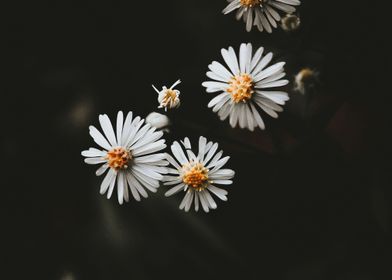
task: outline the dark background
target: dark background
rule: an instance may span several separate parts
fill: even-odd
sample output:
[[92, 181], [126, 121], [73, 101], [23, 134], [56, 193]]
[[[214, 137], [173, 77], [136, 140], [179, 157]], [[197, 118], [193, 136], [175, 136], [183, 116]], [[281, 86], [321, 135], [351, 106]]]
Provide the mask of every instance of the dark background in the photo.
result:
[[[116, 3], [105, 1], [59, 1], [15, 3], [4, 9], [5, 19], [3, 76], [5, 88], [1, 103], [3, 171], [1, 204], [2, 212], [2, 279], [233, 279], [391, 279], [388, 268], [391, 264], [391, 196], [389, 148], [391, 141], [388, 131], [388, 92], [373, 78], [386, 70], [384, 41], [375, 36], [378, 29], [376, 9], [367, 1], [340, 1], [304, 0], [298, 11], [302, 21], [301, 30], [289, 34], [279, 29], [270, 34], [254, 31], [246, 33], [244, 24], [235, 20], [234, 15], [222, 16], [225, 0], [170, 0], [166, 1], [123, 1]], [[230, 201], [219, 203], [218, 209], [210, 214], [178, 211], [180, 196], [164, 198], [165, 187], [148, 199], [119, 206], [115, 197], [108, 200], [98, 192], [101, 179], [94, 175], [95, 168], [84, 164], [79, 151], [94, 145], [88, 134], [88, 125], [98, 123], [98, 113], [108, 113], [112, 119], [118, 110], [131, 111], [144, 117], [158, 106], [151, 84], [170, 86], [178, 78], [182, 79], [181, 89], [182, 106], [169, 114], [173, 124], [167, 143], [188, 136], [195, 142], [200, 134], [219, 142], [231, 159], [228, 166], [237, 171], [234, 184], [228, 187]], [[201, 85], [210, 62], [221, 59], [219, 49], [231, 45], [238, 49], [241, 42], [250, 42], [274, 52], [276, 61], [287, 61], [286, 68], [290, 81], [302, 67], [313, 67], [320, 71], [320, 81], [315, 89], [304, 96], [292, 91], [292, 83], [286, 88], [292, 98], [278, 120], [273, 120], [264, 114], [267, 130], [252, 132], [230, 128], [228, 122], [222, 122], [206, 105], [213, 95], [205, 93]]]

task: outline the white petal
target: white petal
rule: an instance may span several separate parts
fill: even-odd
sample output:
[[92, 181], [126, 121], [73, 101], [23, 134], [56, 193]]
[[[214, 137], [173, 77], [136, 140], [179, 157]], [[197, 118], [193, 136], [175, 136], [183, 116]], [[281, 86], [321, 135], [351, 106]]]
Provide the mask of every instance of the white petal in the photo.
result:
[[214, 180], [213, 183], [216, 184], [226, 185], [230, 185], [234, 182], [231, 180]]
[[136, 164], [132, 166], [132, 170], [135, 171], [139, 172], [150, 178], [157, 180], [162, 180], [163, 178], [163, 176], [155, 171], [151, 168], [148, 168], [140, 164], [136, 165]]
[[165, 140], [163, 139], [156, 142], [152, 143], [151, 143], [143, 147], [133, 150], [132, 154], [136, 157], [145, 155], [157, 152], [166, 148]]
[[212, 157], [216, 152], [218, 148], [218, 143], [217, 143], [213, 144], [213, 145], [209, 151], [207, 155], [203, 161], [203, 164], [207, 164]]
[[105, 164], [103, 165], [96, 170], [96, 176], [100, 176], [107, 170], [109, 166], [108, 164]]
[[254, 77], [253, 79], [255, 83], [256, 83], [264, 79], [265, 78], [273, 75], [281, 70], [285, 64], [285, 62], [279, 62], [281, 63], [277, 63], [263, 70], [255, 76]]
[[107, 150], [111, 150], [112, 148], [112, 147], [104, 137], [94, 126], [90, 126], [89, 128], [89, 132], [91, 136], [96, 143], [103, 148]]
[[222, 64], [216, 61], [214, 61], [209, 65], [209, 69], [216, 74], [225, 79], [226, 79], [226, 81], [230, 80], [230, 78], [234, 75], [228, 71]]
[[194, 208], [197, 213], [199, 209], [199, 192], [195, 192], [195, 196], [194, 201], [195, 208]]
[[273, 56], [272, 52], [270, 52], [264, 56], [254, 69], [251, 74], [253, 75], [253, 77], [255, 76], [267, 66], [270, 62], [272, 60]]
[[199, 160], [202, 161], [204, 157], [206, 144], [207, 140], [206, 138], [201, 136], [199, 139], [199, 141], [198, 152], [199, 152], [197, 157], [198, 157]]
[[211, 172], [214, 172], [224, 166], [230, 158], [231, 157], [227, 156], [223, 158], [218, 161], [217, 162]]
[[85, 158], [84, 162], [88, 164], [92, 164], [93, 165], [103, 163], [108, 161], [105, 158], [99, 157], [100, 158], [96, 157], [98, 158]]
[[188, 212], [192, 204], [192, 202], [194, 197], [194, 193], [193, 191], [189, 193], [191, 194], [190, 195], [185, 204], [184, 208], [185, 212]]
[[182, 165], [187, 163], [188, 161], [188, 160], [180, 144], [176, 141], [171, 145], [171, 150], [176, 159], [182, 164]]
[[131, 127], [133, 114], [131, 111], [127, 114], [123, 127], [121, 141], [119, 144], [121, 145], [119, 146], [125, 146], [127, 140], [129, 136], [132, 126]]
[[132, 182], [132, 185], [137, 191], [139, 193], [145, 198], [149, 197], [148, 196], [148, 194], [139, 181], [131, 174], [129, 174], [128, 177], [129, 184], [131, 185]]
[[217, 153], [211, 161], [206, 167], [208, 169], [214, 167], [215, 165], [221, 157], [223, 155], [223, 151], [221, 151]]
[[260, 47], [256, 52], [252, 59], [251, 64], [251, 69], [250, 71], [251, 73], [256, 66], [260, 60], [262, 56], [264, 49], [263, 47]]
[[247, 45], [244, 43], [243, 42], [240, 46], [239, 63], [240, 61], [240, 70], [242, 73], [246, 73], [246, 67], [245, 67], [248, 61]]
[[236, 9], [238, 9], [241, 5], [242, 4], [238, 1], [232, 1], [222, 12], [223, 14], [227, 14], [235, 10]]
[[165, 153], [160, 153], [158, 154], [154, 154], [140, 157], [136, 157], [134, 160], [134, 163], [152, 163], [163, 160], [166, 160], [167, 154]]
[[210, 191], [219, 198], [224, 201], [227, 201], [227, 191], [220, 188], [216, 187], [212, 185], [211, 184], [208, 188], [209, 192]]
[[119, 204], [121, 205], [123, 204], [124, 196], [124, 174], [123, 172], [119, 172], [117, 178], [117, 195]]
[[107, 199], [110, 199], [112, 195], [115, 185], [116, 180], [116, 176], [114, 176], [111, 181], [109, 187], [107, 194]]
[[140, 201], [141, 199], [139, 193], [136, 188], [135, 185], [140, 183], [128, 172], [126, 175], [126, 178], [128, 182], [129, 187], [131, 191], [132, 195], [136, 201]]
[[187, 191], [182, 201], [179, 206], [179, 210], [180, 209], [182, 210], [185, 206], [189, 199], [191, 195], [191, 191]]
[[202, 192], [204, 196], [208, 202], [208, 203], [210, 207], [210, 208], [215, 209], [217, 208], [217, 205], [212, 197], [208, 191], [204, 191]]
[[255, 107], [251, 102], [250, 104], [252, 111], [254, 119], [259, 127], [259, 128], [263, 130], [265, 129], [265, 125], [260, 115]]
[[177, 185], [174, 187], [173, 187], [165, 193], [166, 198], [167, 197], [175, 194], [181, 191], [182, 190], [184, 190], [185, 186], [186, 185], [182, 183], [182, 184]]
[[111, 182], [116, 178], [116, 174], [114, 170], [112, 169], [110, 169], [108, 173], [106, 175], [101, 184], [100, 189], [100, 194], [104, 194], [107, 190]]
[[95, 148], [89, 148], [89, 150], [82, 151], [81, 155], [85, 157], [102, 157], [106, 156], [107, 151], [102, 151]]
[[121, 145], [122, 134], [123, 126], [123, 112], [121, 111], [119, 111], [117, 115], [116, 129], [117, 141], [118, 145]]
[[230, 48], [228, 50], [224, 49], [221, 50], [221, 53], [232, 74], [234, 75], [238, 75], [240, 73], [238, 64], [238, 60], [234, 51], [232, 47], [228, 47]]
[[116, 140], [113, 128], [109, 118], [106, 114], [99, 116], [99, 121], [101, 125], [101, 127], [106, 137], [109, 141], [109, 142], [112, 146], [116, 146], [118, 145]]
[[280, 80], [271, 82], [266, 83], [262, 83], [264, 82], [259, 83], [258, 88], [268, 88], [284, 86], [288, 84], [290, 82], [287, 80]]
[[166, 153], [166, 158], [170, 163], [171, 164], [177, 169], [181, 169], [180, 165], [179, 165], [171, 155], [167, 154]]
[[278, 91], [257, 91], [257, 93], [262, 95], [267, 98], [271, 99], [273, 101], [278, 104], [282, 105], [286, 104], [284, 103], [289, 100], [289, 97], [287, 93], [286, 92]]
[[275, 2], [277, 1], [273, 1], [269, 4], [272, 6], [273, 6], [278, 9], [290, 14], [291, 13], [293, 13], [297, 10], [294, 7], [283, 3]]
[[201, 191], [200, 193], [199, 191], [199, 198], [203, 209], [207, 214], [209, 211], [208, 202], [207, 202], [202, 193], [205, 191]]
[[208, 103], [208, 107], [210, 108], [215, 106], [216, 104], [225, 99], [228, 95], [226, 92], [224, 92], [220, 94], [215, 97]]
[[202, 83], [202, 86], [207, 88], [208, 92], [224, 91], [228, 86], [228, 85], [229, 84], [220, 82], [212, 81], [207, 81]]

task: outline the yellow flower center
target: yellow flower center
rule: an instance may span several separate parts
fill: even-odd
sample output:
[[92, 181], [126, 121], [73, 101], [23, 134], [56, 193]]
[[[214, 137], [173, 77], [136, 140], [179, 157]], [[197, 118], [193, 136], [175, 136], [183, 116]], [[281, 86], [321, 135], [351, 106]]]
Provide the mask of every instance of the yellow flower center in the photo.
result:
[[236, 103], [243, 102], [245, 102], [251, 98], [254, 92], [254, 85], [253, 80], [249, 74], [244, 73], [244, 74], [237, 75], [231, 78], [229, 82], [229, 87], [226, 91], [231, 94], [232, 101]]
[[187, 185], [198, 191], [202, 191], [203, 190], [207, 187], [209, 183], [208, 176], [208, 172], [209, 170], [205, 168], [203, 164], [199, 163], [190, 162], [190, 163], [184, 165], [183, 168], [183, 182]]
[[121, 147], [118, 147], [113, 149], [108, 152], [106, 158], [108, 162], [109, 167], [110, 167], [116, 170], [124, 169], [128, 168], [128, 164], [132, 157], [131, 153]]
[[249, 7], [253, 7], [253, 6], [262, 4], [265, 1], [263, 0], [240, 0], [241, 5], [244, 6]]
[[177, 97], [177, 95], [175, 91], [171, 89], [167, 89], [165, 93], [165, 95], [162, 100], [162, 103], [166, 106], [171, 103], [174, 103]]

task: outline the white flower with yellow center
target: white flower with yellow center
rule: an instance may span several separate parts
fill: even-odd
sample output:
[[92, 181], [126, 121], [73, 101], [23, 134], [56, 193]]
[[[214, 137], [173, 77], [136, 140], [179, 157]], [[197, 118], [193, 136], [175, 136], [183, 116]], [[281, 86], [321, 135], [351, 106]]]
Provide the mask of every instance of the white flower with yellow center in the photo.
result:
[[165, 140], [161, 139], [163, 132], [158, 132], [148, 124], [144, 124], [144, 120], [139, 117], [133, 118], [132, 112], [128, 113], [124, 121], [123, 113], [121, 111], [117, 113], [116, 130], [116, 134], [107, 115], [99, 115], [99, 121], [104, 135], [93, 126], [89, 126], [91, 138], [104, 150], [93, 148], [82, 152], [87, 164], [102, 164], [96, 172], [97, 177], [108, 171], [101, 184], [100, 191], [101, 195], [107, 192], [107, 198], [110, 199], [117, 181], [117, 190], [118, 202], [122, 205], [124, 200], [129, 202], [129, 188], [135, 200], [140, 201], [141, 196], [147, 198], [148, 195], [145, 189], [156, 192], [160, 182], [163, 178], [163, 174], [167, 174], [167, 162], [165, 153], [155, 153], [166, 148]]
[[236, 10], [237, 10], [236, 15], [237, 20], [243, 19], [246, 24], [246, 30], [249, 32], [252, 28], [252, 26], [256, 26], [261, 32], [265, 29], [268, 33], [272, 33], [272, 27], [277, 28], [277, 22], [281, 21], [281, 16], [276, 10], [291, 14], [297, 10], [294, 8], [302, 3], [298, 0], [228, 0], [229, 4], [223, 11], [224, 14], [227, 14]]
[[168, 108], [169, 109], [178, 108], [180, 105], [180, 100], [179, 95], [180, 97], [180, 91], [175, 89], [174, 89], [177, 85], [181, 83], [181, 82], [182, 81], [178, 80], [169, 88], [165, 86], [163, 86], [161, 91], [159, 91], [153, 84], [152, 86], [154, 90], [158, 93], [158, 100], [159, 104], [158, 108], [164, 108], [166, 112]]
[[218, 143], [208, 142], [204, 136], [199, 138], [198, 154], [196, 155], [192, 150], [191, 143], [187, 137], [182, 142], [185, 152], [178, 142], [174, 142], [170, 148], [175, 158], [167, 154], [167, 159], [174, 168], [169, 168], [168, 173], [173, 175], [168, 175], [164, 177], [164, 185], [171, 186], [176, 185], [164, 194], [167, 196], [171, 196], [181, 191], [185, 191], [185, 196], [180, 204], [179, 208], [188, 212], [194, 202], [195, 211], [199, 211], [199, 204], [206, 213], [211, 209], [216, 209], [217, 205], [211, 194], [213, 194], [223, 201], [227, 201], [227, 191], [214, 185], [230, 185], [235, 174], [233, 170], [229, 169], [221, 169], [226, 164], [230, 157], [222, 157], [223, 151], [217, 153], [218, 147]]
[[220, 63], [215, 61], [208, 66], [210, 70], [206, 75], [214, 81], [207, 81], [202, 84], [206, 89], [207, 92], [222, 92], [210, 101], [208, 105], [212, 110], [218, 114], [222, 121], [229, 117], [230, 125], [234, 128], [238, 123], [241, 128], [247, 128], [252, 131], [256, 127], [265, 128], [264, 123], [256, 107], [261, 109], [273, 118], [278, 118], [277, 112], [283, 111], [282, 107], [289, 98], [287, 93], [282, 91], [272, 91], [268, 89], [284, 86], [288, 84], [289, 81], [281, 78], [285, 77], [284, 68], [285, 62], [281, 62], [268, 66], [272, 60], [273, 56], [271, 52], [263, 56], [264, 48], [260, 47], [252, 56], [252, 44], [241, 44], [240, 48], [239, 61], [233, 48], [223, 49], [221, 51], [222, 56], [228, 67], [228, 69]]

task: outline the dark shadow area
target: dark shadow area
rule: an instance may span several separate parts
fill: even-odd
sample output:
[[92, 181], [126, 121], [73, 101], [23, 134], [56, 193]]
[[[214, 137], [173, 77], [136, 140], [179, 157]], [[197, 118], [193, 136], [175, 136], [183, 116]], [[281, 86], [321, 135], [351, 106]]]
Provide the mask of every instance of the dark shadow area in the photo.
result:
[[[298, 10], [303, 25], [297, 32], [287, 33], [279, 28], [272, 33], [246, 32], [244, 22], [237, 22], [232, 14], [225, 16], [220, 13], [227, 3], [223, 0], [170, 0], [164, 1], [123, 1], [117, 4], [109, 1], [52, 1], [39, 5], [33, 1], [7, 7], [5, 42], [6, 50], [4, 85], [1, 104], [3, 170], [2, 221], [2, 279], [49, 279], [53, 280], [110, 279], [278, 279], [296, 280], [351, 279], [355, 280], [390, 279], [391, 212], [390, 127], [387, 118], [389, 110], [388, 93], [370, 76], [387, 70], [385, 59], [380, 57], [384, 47], [369, 24], [376, 17], [369, 7], [356, 1], [303, 0]], [[182, 107], [168, 114], [173, 123], [170, 134], [165, 136], [168, 143], [189, 136], [194, 143], [200, 134], [218, 142], [231, 159], [228, 166], [236, 171], [233, 185], [228, 187], [229, 201], [219, 203], [218, 209], [208, 214], [178, 211], [180, 196], [164, 198], [164, 186], [148, 199], [119, 206], [114, 196], [110, 201], [99, 194], [100, 177], [94, 176], [95, 168], [85, 164], [79, 152], [94, 145], [88, 133], [88, 125], [98, 125], [98, 114], [107, 113], [113, 120], [118, 110], [131, 111], [143, 117], [158, 109], [157, 97], [150, 85], [170, 85], [180, 77], [183, 82], [178, 88], [181, 92]], [[231, 128], [228, 122], [223, 122], [206, 106], [211, 97], [202, 86], [209, 62], [221, 59], [220, 48], [232, 45], [236, 50], [243, 41], [275, 52], [275, 61], [286, 61], [286, 71], [291, 82], [286, 88], [291, 98], [278, 120], [263, 115], [267, 130], [253, 132]], [[292, 90], [293, 77], [302, 67], [313, 67], [320, 72], [320, 83], [306, 96]]]

